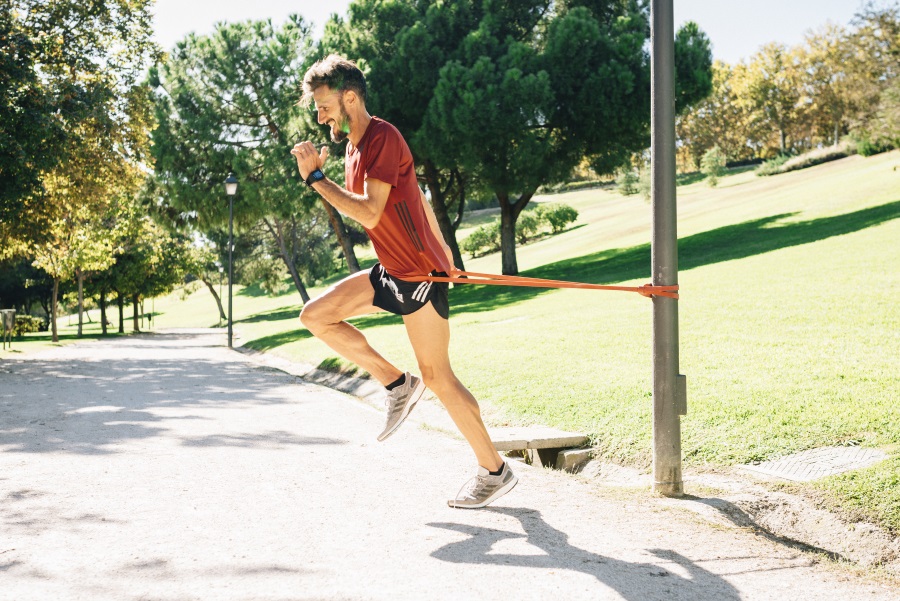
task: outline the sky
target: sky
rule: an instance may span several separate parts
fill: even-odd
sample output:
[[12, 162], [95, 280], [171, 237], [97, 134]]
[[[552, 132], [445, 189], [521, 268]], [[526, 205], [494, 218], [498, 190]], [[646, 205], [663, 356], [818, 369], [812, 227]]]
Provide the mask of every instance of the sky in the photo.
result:
[[[688, 20], [696, 21], [711, 39], [714, 58], [731, 64], [748, 58], [766, 43], [774, 41], [792, 46], [802, 42], [807, 31], [820, 28], [827, 22], [847, 26], [862, 4], [862, 0], [673, 0], [676, 27]], [[331, 13], [345, 15], [351, 0], [211, 0], [157, 0], [155, 11], [156, 40], [167, 50], [189, 33], [209, 34], [216, 22], [270, 18], [277, 23], [282, 22], [288, 14], [295, 12], [314, 24], [315, 37], [320, 37], [326, 20]]]

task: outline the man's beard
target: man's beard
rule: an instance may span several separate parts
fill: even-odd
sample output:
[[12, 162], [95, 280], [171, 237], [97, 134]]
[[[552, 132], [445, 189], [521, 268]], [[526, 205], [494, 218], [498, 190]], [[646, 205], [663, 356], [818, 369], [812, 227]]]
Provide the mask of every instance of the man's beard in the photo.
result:
[[350, 130], [350, 121], [349, 116], [346, 112], [342, 100], [339, 100], [339, 106], [340, 112], [339, 117], [334, 126], [330, 130], [330, 136], [333, 143], [340, 143], [344, 141], [348, 138]]

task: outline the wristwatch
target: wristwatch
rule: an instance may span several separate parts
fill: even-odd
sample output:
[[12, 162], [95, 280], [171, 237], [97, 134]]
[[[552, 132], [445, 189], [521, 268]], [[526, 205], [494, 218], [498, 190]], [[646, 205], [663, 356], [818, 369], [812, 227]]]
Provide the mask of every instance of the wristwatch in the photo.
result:
[[308, 186], [312, 187], [314, 183], [322, 180], [326, 177], [324, 173], [319, 169], [317, 169], [310, 173], [305, 182]]

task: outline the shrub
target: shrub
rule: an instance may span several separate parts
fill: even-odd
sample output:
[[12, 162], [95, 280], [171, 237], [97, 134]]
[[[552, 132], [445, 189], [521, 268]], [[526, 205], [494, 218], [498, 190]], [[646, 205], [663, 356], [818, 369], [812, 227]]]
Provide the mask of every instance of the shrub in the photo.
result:
[[12, 335], [17, 338], [21, 338], [27, 333], [32, 333], [44, 331], [47, 329], [47, 325], [45, 324], [43, 319], [29, 315], [17, 315], [15, 319], [15, 325], [12, 331]]
[[639, 192], [638, 186], [639, 182], [638, 176], [633, 171], [629, 170], [627, 171], [623, 171], [616, 180], [617, 189], [621, 195], [632, 195]]
[[564, 230], [568, 224], [573, 222], [578, 218], [578, 214], [577, 210], [570, 206], [557, 203], [540, 206], [540, 218], [550, 224], [553, 233], [556, 234]]
[[705, 152], [701, 160], [701, 171], [707, 178], [708, 183], [712, 187], [716, 186], [719, 178], [724, 174], [726, 163], [726, 156], [719, 147], [716, 145]]
[[774, 175], [781, 172], [780, 170], [782, 166], [790, 159], [790, 155], [780, 155], [772, 159], [767, 160], [759, 167], [755, 170], [756, 176], [767, 176]]
[[521, 244], [527, 243], [529, 238], [533, 238], [539, 231], [541, 227], [543, 212], [533, 211], [529, 212], [523, 212], [519, 217], [516, 224], [516, 239]]
[[757, 175], [765, 176], [788, 172], [810, 167], [827, 162], [847, 157], [853, 154], [858, 150], [857, 146], [850, 142], [844, 142], [832, 146], [816, 149], [795, 157], [781, 156], [766, 162], [756, 170]]
[[500, 220], [492, 223], [483, 225], [479, 227], [463, 241], [461, 246], [462, 250], [469, 253], [473, 258], [481, 254], [485, 254], [499, 250], [501, 245], [501, 241]]
[[880, 140], [873, 140], [867, 136], [856, 141], [856, 149], [859, 154], [865, 157], [871, 156], [891, 150], [892, 146], [890, 144]]

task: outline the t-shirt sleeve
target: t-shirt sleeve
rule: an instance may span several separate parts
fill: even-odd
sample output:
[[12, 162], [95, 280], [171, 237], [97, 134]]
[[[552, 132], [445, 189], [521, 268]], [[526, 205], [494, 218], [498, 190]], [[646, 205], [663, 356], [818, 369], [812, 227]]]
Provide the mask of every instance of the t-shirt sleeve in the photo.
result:
[[398, 183], [401, 158], [401, 149], [400, 138], [397, 132], [388, 127], [380, 127], [367, 142], [368, 146], [366, 153], [366, 178], [377, 179], [396, 187]]

